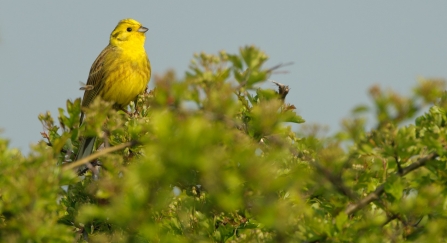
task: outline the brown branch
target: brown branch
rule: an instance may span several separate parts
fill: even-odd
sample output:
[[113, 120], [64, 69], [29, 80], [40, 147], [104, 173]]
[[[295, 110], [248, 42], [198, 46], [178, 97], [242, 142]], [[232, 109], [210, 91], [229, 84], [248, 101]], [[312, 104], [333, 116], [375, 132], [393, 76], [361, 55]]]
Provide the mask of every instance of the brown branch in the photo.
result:
[[[345, 209], [345, 214], [350, 215], [356, 212], [364, 207], [373, 201], [377, 200], [380, 196], [384, 193], [385, 183], [384, 183], [377, 187], [375, 191], [371, 193], [364, 198], [357, 202], [356, 204], [350, 205]], [[403, 176], [418, 168], [423, 166], [429, 161], [436, 159], [439, 155], [436, 153], [432, 153], [427, 156], [422, 158], [421, 158], [415, 162], [404, 168], [403, 168], [401, 172], [396, 173], [396, 175], [401, 176]]]
[[357, 200], [358, 196], [353, 193], [349, 188], [345, 186], [341, 178], [341, 177], [335, 175], [315, 161], [314, 163], [311, 163], [317, 170], [325, 176], [327, 180], [329, 180], [334, 187], [342, 194], [348, 197], [353, 200]]

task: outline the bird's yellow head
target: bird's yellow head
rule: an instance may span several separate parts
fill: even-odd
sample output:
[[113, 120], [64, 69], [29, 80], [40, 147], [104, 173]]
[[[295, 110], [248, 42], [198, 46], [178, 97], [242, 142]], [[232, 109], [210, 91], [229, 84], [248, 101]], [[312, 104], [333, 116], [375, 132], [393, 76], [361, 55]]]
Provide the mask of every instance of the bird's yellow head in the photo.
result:
[[131, 19], [122, 19], [118, 24], [113, 31], [110, 36], [110, 44], [114, 46], [120, 46], [128, 44], [135, 46], [143, 46], [145, 39], [145, 32], [149, 29], [142, 26], [138, 21]]

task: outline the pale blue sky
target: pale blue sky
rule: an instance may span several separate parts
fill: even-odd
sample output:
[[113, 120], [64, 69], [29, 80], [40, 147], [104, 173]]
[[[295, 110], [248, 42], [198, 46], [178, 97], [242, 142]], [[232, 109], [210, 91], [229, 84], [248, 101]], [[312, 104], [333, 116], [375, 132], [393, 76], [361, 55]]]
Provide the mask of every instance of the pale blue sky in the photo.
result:
[[5, 130], [0, 135], [11, 140], [11, 145], [27, 152], [31, 143], [35, 143], [41, 139], [42, 126], [37, 118], [38, 114], [48, 110], [56, 117], [58, 107], [65, 107], [66, 100], [80, 97], [79, 82], [85, 82], [92, 62], [108, 42], [109, 35], [119, 20], [125, 18], [134, 18], [149, 28], [145, 47], [149, 55], [154, 73], [161, 73], [172, 67], [182, 77], [194, 53], [202, 51], [215, 53], [223, 49], [235, 53], [241, 45], [254, 44], [265, 50], [270, 57], [269, 66], [293, 61], [295, 65], [284, 68], [289, 73], [273, 75], [272, 79], [291, 86], [288, 102], [295, 104], [300, 115], [309, 123], [328, 124], [335, 132], [339, 127], [340, 119], [348, 114], [354, 105], [368, 102], [367, 89], [377, 83], [404, 93], [409, 93], [418, 76], [447, 78], [447, 1], [311, 1], [93, 1], [34, 1], [2, 0], [0, 8], [0, 129]]

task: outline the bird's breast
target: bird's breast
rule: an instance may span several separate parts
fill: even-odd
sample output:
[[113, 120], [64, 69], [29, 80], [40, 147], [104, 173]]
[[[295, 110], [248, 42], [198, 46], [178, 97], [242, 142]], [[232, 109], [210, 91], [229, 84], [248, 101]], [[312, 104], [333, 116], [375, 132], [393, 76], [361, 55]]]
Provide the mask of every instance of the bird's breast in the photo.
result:
[[123, 107], [127, 105], [138, 96], [137, 95], [143, 92], [146, 88], [150, 78], [150, 69], [147, 56], [143, 48], [143, 52], [123, 52], [117, 57], [111, 60], [115, 65], [108, 65], [116, 68], [105, 70], [104, 81], [104, 91], [101, 95], [103, 99], [114, 102]]

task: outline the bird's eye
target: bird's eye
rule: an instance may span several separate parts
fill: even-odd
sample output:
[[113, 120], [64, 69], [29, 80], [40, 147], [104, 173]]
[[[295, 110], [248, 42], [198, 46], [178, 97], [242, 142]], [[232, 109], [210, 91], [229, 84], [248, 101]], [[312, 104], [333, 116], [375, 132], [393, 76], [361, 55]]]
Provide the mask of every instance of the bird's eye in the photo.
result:
[[132, 30], [132, 28], [128, 27], [127, 30], [129, 32], [133, 31]]

